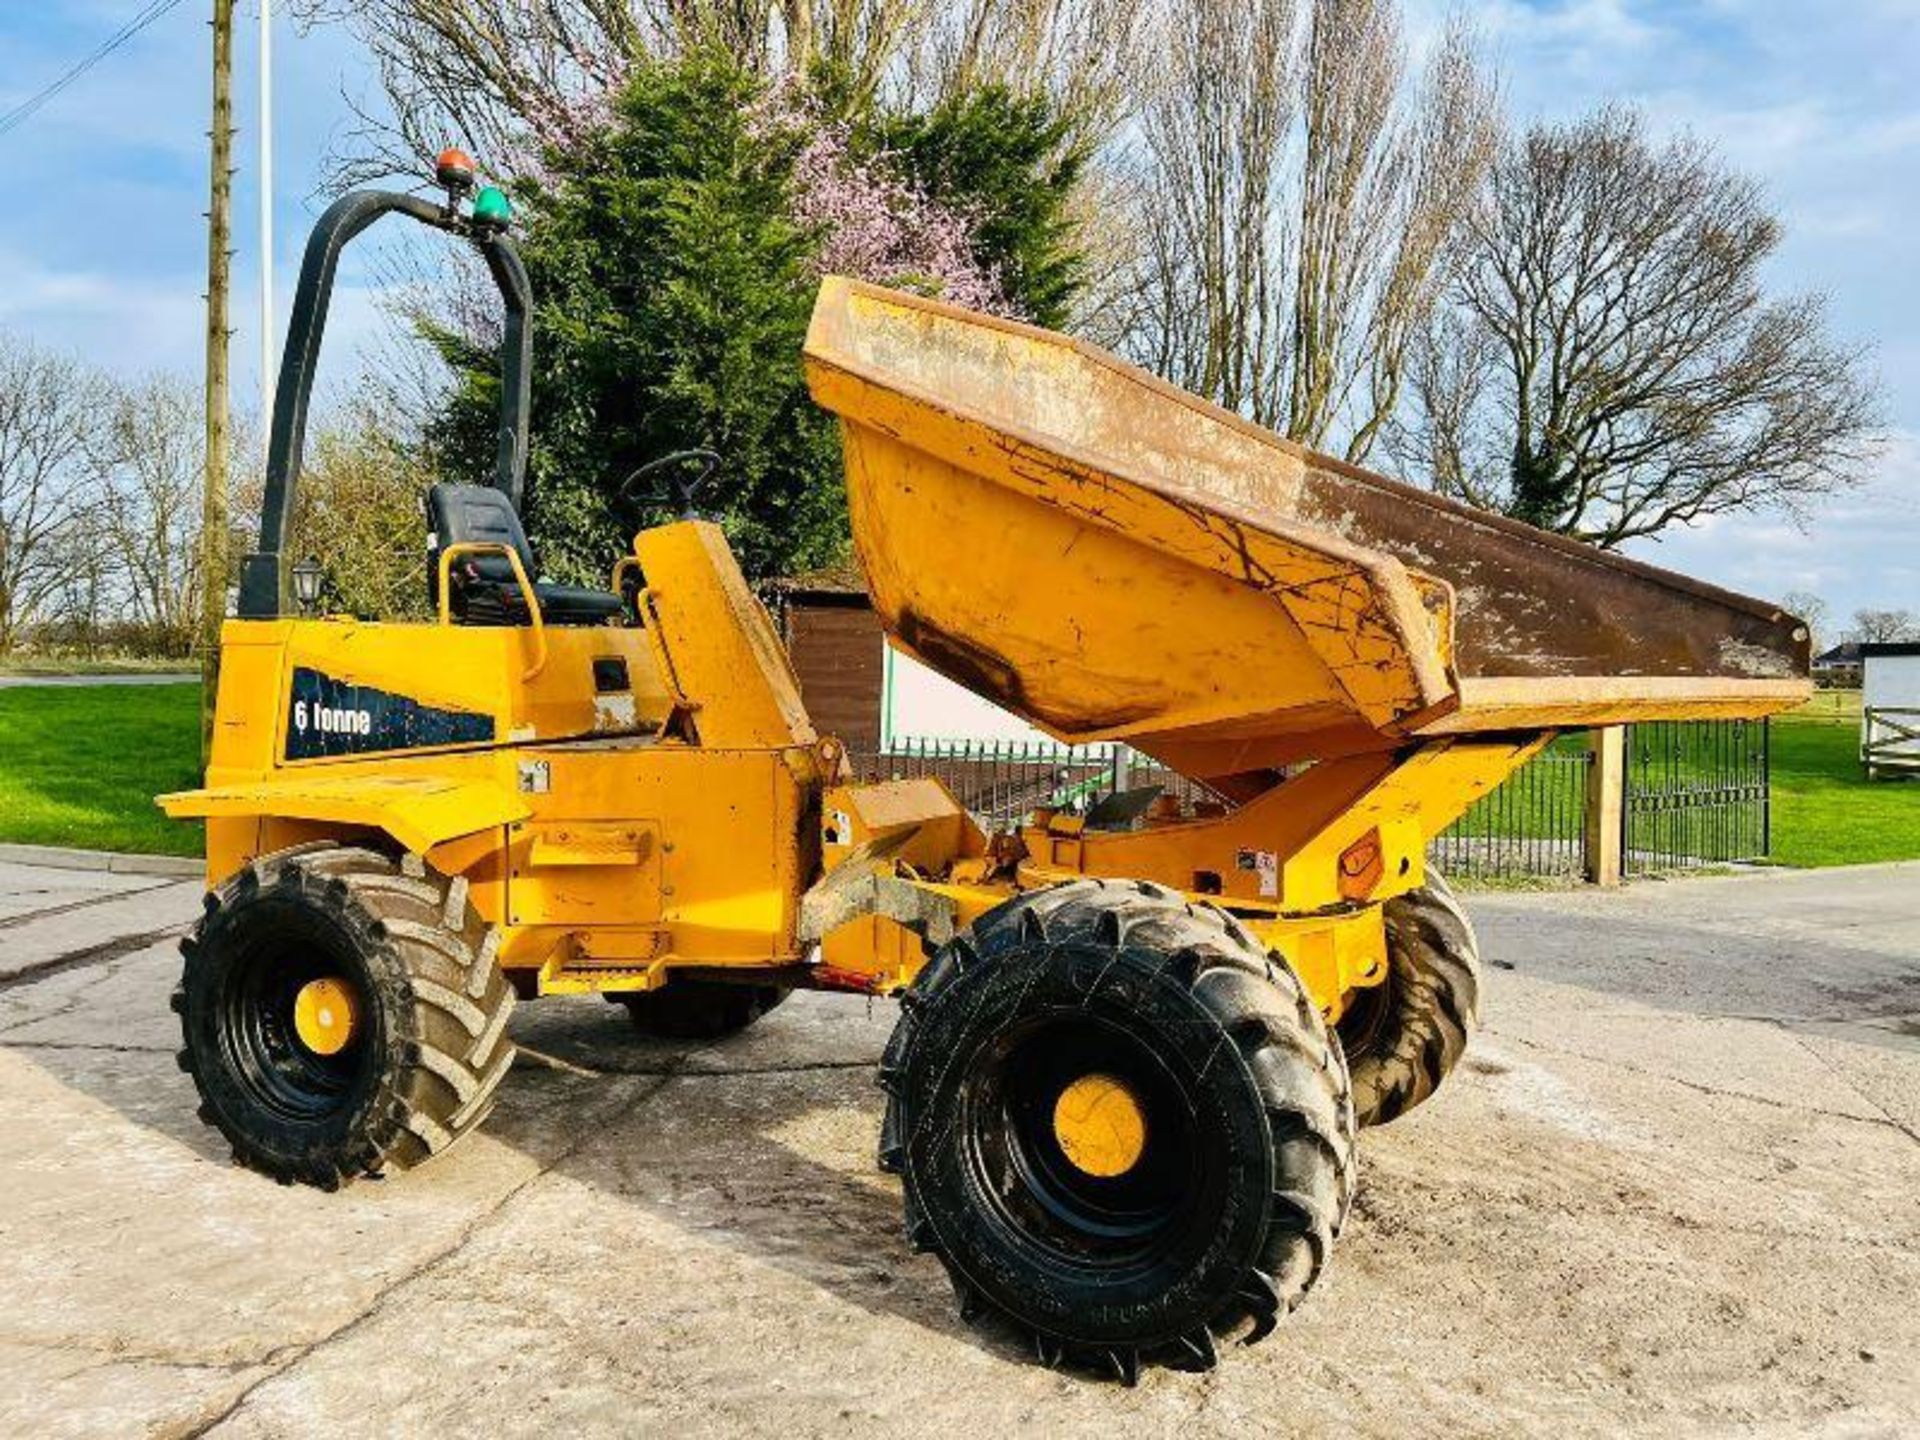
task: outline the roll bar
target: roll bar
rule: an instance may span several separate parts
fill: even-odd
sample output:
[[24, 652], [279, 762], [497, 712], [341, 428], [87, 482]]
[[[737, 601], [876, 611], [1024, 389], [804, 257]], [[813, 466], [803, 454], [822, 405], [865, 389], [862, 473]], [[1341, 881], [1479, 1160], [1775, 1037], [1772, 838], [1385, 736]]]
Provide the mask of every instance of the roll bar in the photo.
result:
[[236, 613], [246, 619], [274, 619], [287, 611], [287, 551], [295, 490], [302, 466], [308, 407], [340, 256], [346, 245], [383, 215], [395, 211], [472, 242], [482, 255], [506, 305], [501, 353], [501, 388], [494, 486], [504, 492], [517, 512], [521, 502], [528, 449], [532, 341], [530, 285], [518, 252], [502, 227], [466, 220], [455, 210], [452, 197], [444, 204], [413, 195], [371, 190], [348, 193], [328, 208], [316, 224], [306, 248], [277, 385], [257, 550], [244, 557]]

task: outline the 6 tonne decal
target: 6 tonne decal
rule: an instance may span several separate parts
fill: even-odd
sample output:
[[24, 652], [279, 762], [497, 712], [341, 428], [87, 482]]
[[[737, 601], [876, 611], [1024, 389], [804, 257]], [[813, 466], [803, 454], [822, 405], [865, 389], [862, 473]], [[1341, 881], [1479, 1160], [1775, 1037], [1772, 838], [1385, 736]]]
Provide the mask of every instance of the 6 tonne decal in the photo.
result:
[[295, 760], [492, 741], [495, 737], [493, 718], [488, 714], [431, 707], [403, 695], [342, 681], [305, 667], [295, 668], [286, 735], [286, 759]]

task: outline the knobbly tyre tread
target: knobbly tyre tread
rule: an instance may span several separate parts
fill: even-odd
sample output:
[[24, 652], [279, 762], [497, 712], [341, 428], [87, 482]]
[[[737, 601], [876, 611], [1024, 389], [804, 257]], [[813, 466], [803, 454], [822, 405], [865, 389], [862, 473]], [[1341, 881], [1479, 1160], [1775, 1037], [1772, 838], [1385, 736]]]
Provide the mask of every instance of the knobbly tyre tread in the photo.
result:
[[1429, 868], [1425, 886], [1388, 901], [1384, 907], [1389, 971], [1386, 1013], [1369, 1046], [1348, 1052], [1357, 1117], [1362, 1127], [1388, 1123], [1430, 1098], [1459, 1060], [1480, 1023], [1481, 962], [1478, 941], [1467, 915], [1442, 875]]
[[[415, 1166], [450, 1147], [486, 1120], [516, 1051], [505, 1033], [516, 995], [496, 961], [500, 934], [471, 907], [465, 878], [431, 875], [417, 854], [395, 859], [376, 850], [319, 842], [260, 857], [206, 897], [203, 916], [180, 945], [185, 965], [171, 1005], [182, 1018], [184, 1044], [177, 1059], [200, 1093], [199, 1118], [223, 1132], [237, 1162], [280, 1180], [336, 1189], [360, 1177]], [[367, 971], [382, 1023], [373, 1085], [340, 1134], [319, 1139], [290, 1134], [271, 1117], [250, 1113], [234, 1086], [212, 1073], [222, 1063], [194, 1043], [196, 992], [236, 916], [266, 899], [311, 905], [347, 934]]]
[[747, 1028], [783, 1003], [791, 992], [791, 987], [671, 978], [661, 989], [631, 994], [608, 994], [607, 999], [625, 1006], [635, 1028], [642, 1034], [661, 1038], [685, 1040], [719, 1040]]
[[[998, 907], [938, 951], [902, 998], [902, 1013], [881, 1060], [878, 1080], [887, 1097], [878, 1150], [881, 1169], [902, 1176], [905, 1230], [912, 1248], [937, 1255], [949, 1273], [963, 1321], [993, 1309], [1030, 1334], [1037, 1360], [1051, 1368], [1073, 1362], [1133, 1385], [1144, 1360], [1159, 1359], [1186, 1369], [1210, 1369], [1217, 1360], [1216, 1338], [1244, 1329], [1242, 1344], [1263, 1340], [1317, 1282], [1351, 1206], [1357, 1177], [1353, 1093], [1340, 1045], [1289, 966], [1266, 953], [1236, 917], [1149, 882], [1087, 878], [1029, 892]], [[1259, 1087], [1274, 1148], [1274, 1185], [1264, 1241], [1240, 1278], [1204, 1322], [1132, 1343], [1094, 1343], [1051, 1333], [996, 1305], [947, 1253], [923, 1206], [908, 1143], [910, 1072], [923, 1059], [915, 1050], [930, 1011], [955, 995], [967, 975], [1062, 946], [1092, 944], [1119, 952], [1149, 949], [1161, 955], [1160, 969], [1182, 978], [1244, 1060]]]

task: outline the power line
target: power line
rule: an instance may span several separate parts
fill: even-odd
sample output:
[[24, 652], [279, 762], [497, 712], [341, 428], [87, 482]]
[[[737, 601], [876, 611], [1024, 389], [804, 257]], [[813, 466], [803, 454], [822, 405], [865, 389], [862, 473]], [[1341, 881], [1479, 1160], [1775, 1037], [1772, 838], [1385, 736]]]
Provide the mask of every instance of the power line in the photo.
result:
[[45, 88], [0, 117], [0, 138], [24, 122], [86, 72], [105, 59], [153, 22], [177, 6], [182, 0], [152, 0], [121, 29]]

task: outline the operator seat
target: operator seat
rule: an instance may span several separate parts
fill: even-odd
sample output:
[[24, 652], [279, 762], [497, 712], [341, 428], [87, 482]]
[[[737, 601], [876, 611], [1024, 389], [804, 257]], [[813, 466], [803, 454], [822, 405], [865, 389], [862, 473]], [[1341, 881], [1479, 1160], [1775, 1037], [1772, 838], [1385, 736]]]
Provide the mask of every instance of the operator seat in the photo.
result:
[[[504, 493], [490, 486], [440, 483], [432, 486], [427, 497], [429, 540], [428, 586], [430, 599], [437, 607], [441, 552], [460, 543], [487, 543], [512, 547], [530, 579], [538, 574], [534, 557], [516, 511]], [[457, 554], [450, 570], [451, 614], [462, 623], [476, 625], [525, 625], [531, 623], [524, 597], [506, 557], [496, 552]], [[536, 581], [533, 586], [544, 623], [559, 626], [594, 626], [617, 619], [623, 610], [619, 596], [605, 591]]]

